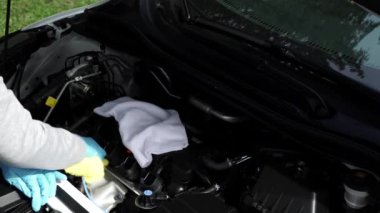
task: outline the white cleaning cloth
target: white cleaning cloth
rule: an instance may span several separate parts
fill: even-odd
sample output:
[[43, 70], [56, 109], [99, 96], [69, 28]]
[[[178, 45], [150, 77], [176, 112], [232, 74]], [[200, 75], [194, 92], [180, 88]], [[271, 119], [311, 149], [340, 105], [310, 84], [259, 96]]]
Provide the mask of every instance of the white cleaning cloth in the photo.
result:
[[123, 97], [116, 100], [106, 103], [102, 106], [95, 109], [94, 112], [99, 115], [105, 117], [113, 117], [118, 121], [120, 134], [124, 145], [129, 149], [130, 149], [137, 161], [142, 168], [149, 166], [152, 161], [152, 154], [161, 154], [170, 152], [180, 150], [188, 146], [188, 141], [185, 129], [180, 120], [178, 113], [174, 110], [165, 110], [155, 105], [148, 103], [135, 100], [129, 97]]

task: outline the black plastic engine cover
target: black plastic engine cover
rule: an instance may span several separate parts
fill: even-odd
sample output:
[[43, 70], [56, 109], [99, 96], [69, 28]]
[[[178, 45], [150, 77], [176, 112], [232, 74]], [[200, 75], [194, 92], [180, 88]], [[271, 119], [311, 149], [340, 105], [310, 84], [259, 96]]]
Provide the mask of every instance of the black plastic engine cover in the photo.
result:
[[238, 213], [235, 209], [226, 205], [223, 201], [216, 197], [212, 195], [208, 194], [192, 193], [187, 193], [189, 194], [184, 194], [172, 200], [162, 203], [158, 209], [153, 212], [156, 213]]
[[276, 170], [268, 166], [263, 169], [263, 170], [252, 192], [248, 193], [242, 200], [245, 212], [274, 213], [327, 213], [331, 211], [324, 205], [326, 197], [302, 185]]

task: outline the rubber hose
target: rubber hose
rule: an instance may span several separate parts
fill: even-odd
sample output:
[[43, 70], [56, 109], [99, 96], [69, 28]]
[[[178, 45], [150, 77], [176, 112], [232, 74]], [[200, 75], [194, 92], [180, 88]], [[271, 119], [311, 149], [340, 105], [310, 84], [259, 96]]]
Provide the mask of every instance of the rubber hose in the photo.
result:
[[202, 160], [206, 167], [210, 168], [210, 169], [219, 171], [228, 169], [233, 166], [232, 162], [228, 159], [225, 161], [221, 162], [217, 162], [213, 160], [208, 157], [204, 156], [203, 158], [202, 156]]

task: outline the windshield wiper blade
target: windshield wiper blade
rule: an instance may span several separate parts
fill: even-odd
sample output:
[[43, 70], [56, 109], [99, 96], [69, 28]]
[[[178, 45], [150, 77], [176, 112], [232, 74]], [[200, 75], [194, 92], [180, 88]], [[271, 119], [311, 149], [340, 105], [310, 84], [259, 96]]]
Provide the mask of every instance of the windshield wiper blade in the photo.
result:
[[217, 31], [223, 33], [223, 34], [228, 36], [237, 38], [241, 40], [245, 40], [245, 41], [250, 43], [251, 44], [259, 46], [266, 48], [270, 48], [272, 46], [271, 42], [253, 37], [245, 34], [239, 31], [208, 20], [200, 16], [195, 17], [191, 14], [187, 0], [183, 0], [184, 7], [185, 11], [185, 18], [187, 23], [205, 27], [214, 31]]
[[183, 2], [185, 13], [185, 19], [188, 24], [196, 25], [222, 34], [229, 37], [235, 38], [241, 41], [244, 41], [254, 46], [261, 47], [261, 48], [270, 49], [273, 51], [280, 52], [280, 54], [298, 61], [299, 57], [294, 51], [284, 45], [280, 44], [279, 42], [275, 42], [275, 40], [271, 40], [271, 37], [268, 37], [268, 39], [264, 39], [249, 35], [240, 31], [206, 19], [201, 16], [193, 16], [190, 11], [188, 0], [183, 0]]

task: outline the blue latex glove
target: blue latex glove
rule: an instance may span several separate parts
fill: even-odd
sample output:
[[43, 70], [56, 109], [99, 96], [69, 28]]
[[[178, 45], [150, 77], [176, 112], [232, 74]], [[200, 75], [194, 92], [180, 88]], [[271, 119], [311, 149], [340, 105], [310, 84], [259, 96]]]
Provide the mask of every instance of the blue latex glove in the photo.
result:
[[47, 203], [48, 198], [54, 197], [56, 193], [57, 181], [65, 180], [68, 178], [63, 174], [56, 171], [41, 170], [33, 169], [24, 169], [2, 166], [2, 172], [4, 177], [7, 182], [15, 187], [24, 193], [27, 197], [32, 199], [32, 209], [37, 212], [41, 207]]
[[93, 157], [97, 156], [101, 159], [104, 159], [106, 155], [106, 153], [104, 149], [100, 147], [96, 141], [92, 138], [88, 137], [82, 137], [86, 144], [86, 157]]

